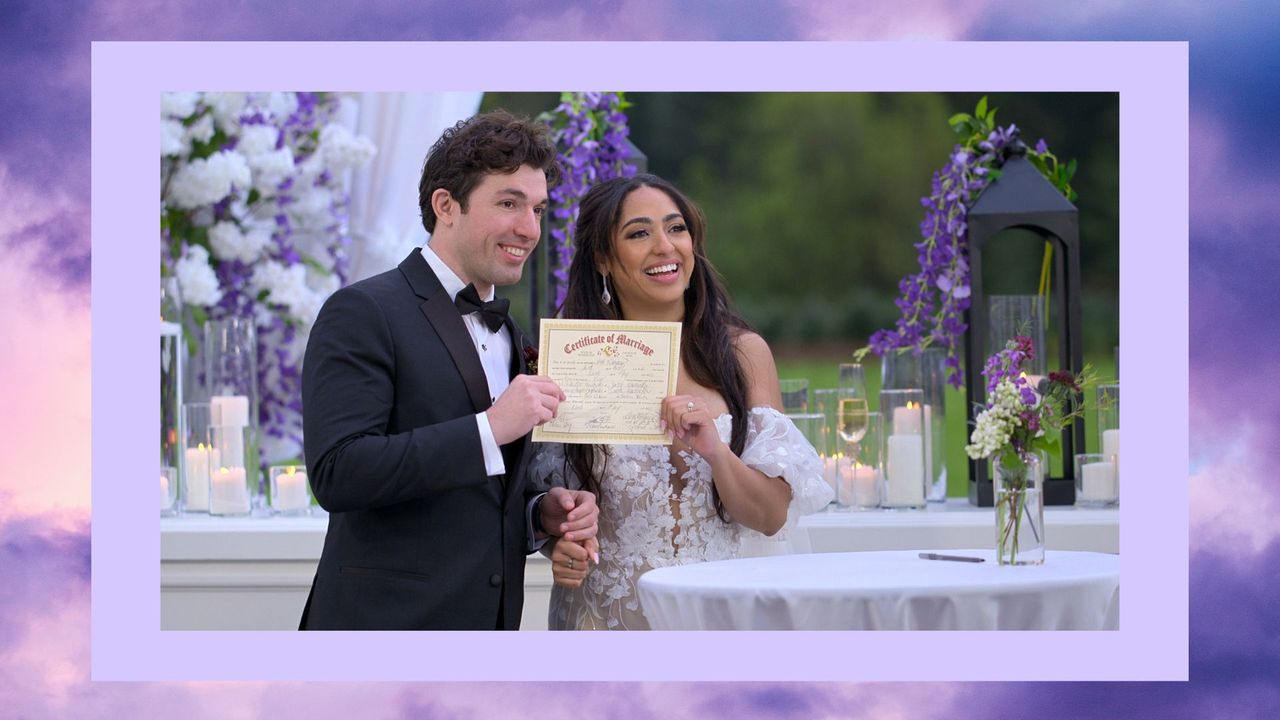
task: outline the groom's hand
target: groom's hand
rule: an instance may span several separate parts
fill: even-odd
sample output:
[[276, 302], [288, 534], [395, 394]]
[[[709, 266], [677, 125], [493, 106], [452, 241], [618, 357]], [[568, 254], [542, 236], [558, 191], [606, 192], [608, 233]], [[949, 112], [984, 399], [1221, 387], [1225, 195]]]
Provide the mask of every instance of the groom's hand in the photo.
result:
[[[562, 537], [566, 540], [580, 543], [589, 539], [594, 543], [598, 528], [598, 517], [599, 511], [595, 497], [591, 492], [584, 490], [569, 490], [559, 486], [551, 488], [538, 505], [542, 526], [549, 534]], [[594, 558], [598, 563], [598, 552], [593, 552]], [[594, 547], [588, 549], [595, 551]]]
[[517, 375], [486, 413], [494, 437], [499, 445], [504, 445], [528, 434], [533, 427], [555, 418], [559, 403], [565, 399], [565, 395], [556, 383], [547, 376]]

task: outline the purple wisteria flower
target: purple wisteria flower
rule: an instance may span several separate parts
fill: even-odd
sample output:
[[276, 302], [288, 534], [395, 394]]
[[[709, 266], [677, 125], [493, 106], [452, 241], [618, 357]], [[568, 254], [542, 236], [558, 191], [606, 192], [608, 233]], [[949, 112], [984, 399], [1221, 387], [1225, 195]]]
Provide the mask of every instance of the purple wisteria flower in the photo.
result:
[[[208, 135], [186, 137], [162, 148], [162, 270], [177, 272], [180, 260], [188, 263], [188, 272], [209, 273], [216, 281], [217, 292], [187, 299], [197, 326], [206, 320], [233, 317], [253, 318], [258, 338], [259, 422], [266, 438], [263, 455], [268, 460], [299, 457], [302, 446], [300, 363], [307, 332], [324, 298], [348, 281], [351, 239], [348, 230], [348, 197], [341, 181], [343, 170], [366, 163], [377, 150], [367, 138], [357, 138], [337, 122], [340, 106], [337, 96], [318, 93], [272, 93], [197, 93], [184, 115], [161, 118], [182, 128], [209, 127]], [[199, 205], [174, 202], [174, 184], [204, 182], [204, 186], [190, 186], [178, 198], [194, 197], [191, 188], [217, 187], [218, 194]], [[217, 170], [230, 178], [230, 186], [214, 186]], [[224, 157], [223, 165], [209, 169], [207, 157]], [[189, 173], [183, 179], [181, 171], [198, 165], [204, 174]], [[210, 240], [211, 227], [220, 230], [215, 242]], [[192, 271], [192, 257], [201, 260]]]
[[[909, 349], [918, 351], [931, 344], [946, 349], [947, 382], [958, 388], [964, 384], [960, 364], [961, 347], [967, 326], [963, 318], [970, 305], [971, 290], [968, 257], [967, 211], [993, 179], [993, 171], [1001, 166], [1008, 148], [1018, 137], [1018, 128], [1012, 124], [1006, 127], [997, 127], [969, 138], [970, 145], [958, 144], [951, 151], [947, 164], [932, 175], [930, 195], [920, 198], [925, 213], [919, 227], [922, 241], [915, 244], [920, 272], [903, 278], [899, 284], [900, 296], [895, 302], [901, 313], [893, 329], [876, 330], [861, 353], [872, 352], [877, 355]], [[1048, 146], [1041, 140], [1036, 147], [1036, 153], [1048, 154]], [[994, 110], [984, 121], [994, 123]], [[988, 381], [988, 390], [994, 389], [995, 381]]]
[[562, 93], [560, 106], [539, 118], [551, 126], [554, 141], [559, 151], [562, 168], [562, 180], [550, 193], [552, 224], [548, 232], [555, 252], [552, 275], [555, 292], [555, 305], [559, 307], [563, 303], [567, 289], [568, 271], [574, 252], [572, 230], [577, 221], [580, 199], [593, 184], [613, 178], [634, 175], [636, 167], [626, 161], [630, 154], [627, 142], [629, 129], [624, 109], [628, 106], [622, 93], [603, 92]]

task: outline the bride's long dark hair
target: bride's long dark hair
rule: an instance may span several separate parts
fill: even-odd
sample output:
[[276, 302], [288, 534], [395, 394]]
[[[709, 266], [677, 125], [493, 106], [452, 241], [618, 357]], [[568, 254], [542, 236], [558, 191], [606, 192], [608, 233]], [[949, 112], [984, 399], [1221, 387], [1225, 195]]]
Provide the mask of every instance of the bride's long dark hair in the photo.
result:
[[[620, 223], [625, 197], [641, 187], [652, 187], [668, 195], [683, 216], [691, 236], [695, 261], [689, 287], [685, 291], [685, 313], [682, 323], [681, 362], [695, 381], [721, 394], [732, 416], [731, 451], [740, 456], [745, 445], [747, 426], [746, 378], [734, 344], [735, 337], [751, 327], [733, 310], [721, 282], [705, 253], [705, 219], [697, 206], [671, 183], [650, 173], [630, 177], [610, 179], [591, 188], [582, 199], [574, 233], [575, 251], [569, 270], [566, 297], [560, 309], [562, 317], [576, 319], [623, 319], [621, 300], [615, 293], [610, 304], [602, 302], [603, 280], [596, 267], [603, 261], [614, 256], [614, 237]], [[596, 446], [572, 444], [566, 446], [566, 460], [588, 489], [600, 497], [600, 481], [608, 462], [608, 447], [599, 447], [602, 466], [595, 468]], [[719, 518], [729, 521], [718, 492], [713, 488], [713, 498]]]

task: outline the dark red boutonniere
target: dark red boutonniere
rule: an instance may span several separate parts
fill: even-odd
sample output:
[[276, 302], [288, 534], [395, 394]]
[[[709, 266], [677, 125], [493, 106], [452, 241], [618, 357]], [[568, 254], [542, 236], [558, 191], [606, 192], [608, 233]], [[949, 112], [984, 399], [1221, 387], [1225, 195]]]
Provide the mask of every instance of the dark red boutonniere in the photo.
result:
[[531, 345], [525, 345], [523, 349], [523, 355], [528, 369], [528, 373], [534, 375], [538, 374], [537, 359], [538, 361], [538, 352], [537, 348]]

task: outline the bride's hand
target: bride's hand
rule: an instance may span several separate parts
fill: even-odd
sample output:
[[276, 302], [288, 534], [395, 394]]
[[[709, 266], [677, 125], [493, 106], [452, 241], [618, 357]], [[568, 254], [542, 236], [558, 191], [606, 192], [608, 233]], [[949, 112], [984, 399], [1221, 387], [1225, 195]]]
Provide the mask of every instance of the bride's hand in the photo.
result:
[[562, 537], [556, 539], [550, 558], [554, 583], [563, 587], [575, 588], [581, 585], [587, 574], [592, 553], [598, 554], [598, 544], [595, 537], [588, 538], [582, 543], [566, 540]]
[[675, 436], [683, 441], [701, 456], [709, 461], [725, 447], [715, 426], [715, 418], [704, 402], [690, 395], [674, 395], [666, 398], [663, 402], [661, 416], [666, 428], [671, 429]]

